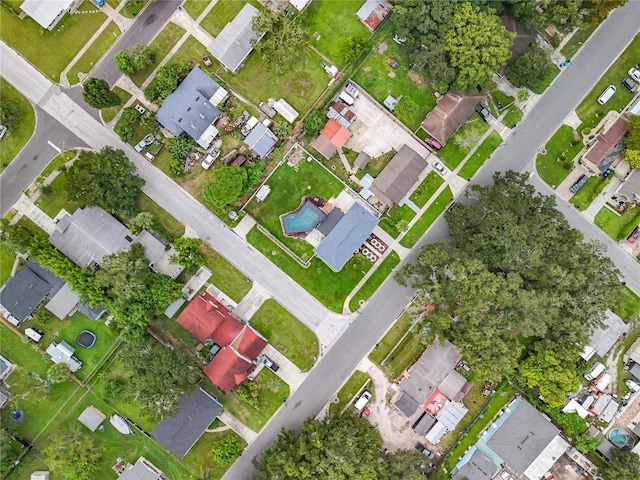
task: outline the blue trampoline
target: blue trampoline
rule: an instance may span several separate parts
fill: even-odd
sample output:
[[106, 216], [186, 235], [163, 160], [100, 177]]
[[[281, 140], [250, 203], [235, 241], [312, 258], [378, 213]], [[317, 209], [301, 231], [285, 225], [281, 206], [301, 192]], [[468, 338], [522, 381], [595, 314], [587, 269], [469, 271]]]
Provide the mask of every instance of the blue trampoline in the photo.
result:
[[306, 200], [298, 209], [292, 212], [282, 215], [281, 218], [282, 227], [285, 235], [292, 235], [311, 232], [310, 231], [314, 228], [326, 218], [326, 214], [321, 211], [317, 206], [313, 204], [310, 200]]

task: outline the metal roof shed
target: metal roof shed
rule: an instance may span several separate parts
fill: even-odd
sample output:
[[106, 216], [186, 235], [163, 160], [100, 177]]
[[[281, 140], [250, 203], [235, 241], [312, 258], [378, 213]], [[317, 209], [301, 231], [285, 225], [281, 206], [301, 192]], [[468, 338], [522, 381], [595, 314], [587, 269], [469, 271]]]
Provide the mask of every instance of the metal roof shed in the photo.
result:
[[292, 107], [281, 97], [274, 105], [274, 109], [289, 123], [293, 123], [300, 114]]
[[271, 151], [277, 142], [278, 141], [278, 137], [262, 123], [258, 123], [251, 131], [249, 135], [245, 138], [244, 143], [250, 147], [254, 152], [262, 158], [266, 157]]
[[87, 427], [89, 430], [93, 432], [100, 427], [104, 421], [106, 417], [106, 415], [98, 409], [92, 405], [86, 408], [81, 414], [78, 418], [78, 421]]
[[19, 6], [25, 13], [45, 29], [52, 30], [54, 26], [58, 23], [67, 12], [73, 8], [75, 0], [26, 0]]

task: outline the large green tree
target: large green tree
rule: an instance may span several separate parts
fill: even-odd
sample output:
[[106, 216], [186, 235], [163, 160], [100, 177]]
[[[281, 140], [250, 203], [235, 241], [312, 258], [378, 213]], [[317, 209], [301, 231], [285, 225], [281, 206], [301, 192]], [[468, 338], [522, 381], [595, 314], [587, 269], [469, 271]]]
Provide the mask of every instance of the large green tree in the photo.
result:
[[216, 169], [210, 176], [203, 195], [206, 202], [215, 207], [222, 208], [228, 204], [235, 202], [240, 196], [247, 181], [247, 171], [241, 167], [235, 166], [226, 166]]
[[131, 58], [126, 51], [122, 50], [115, 54], [114, 59], [116, 63], [118, 70], [119, 70], [126, 75], [132, 75], [135, 71], [135, 69]]
[[506, 70], [509, 80], [515, 85], [519, 87], [526, 87], [534, 91], [539, 90], [546, 76], [556, 68], [551, 59], [549, 52], [533, 41], [522, 55], [516, 58], [508, 65]]
[[155, 58], [155, 54], [150, 47], [144, 44], [133, 44], [127, 48], [127, 53], [133, 67], [135, 71], [141, 70], [150, 66], [154, 64]]
[[4, 97], [0, 103], [0, 125], [10, 127], [14, 125], [20, 121], [23, 116], [23, 113], [14, 102], [5, 98]]
[[623, 153], [624, 158], [632, 168], [640, 168], [640, 116], [635, 115], [631, 115], [629, 119], [628, 128], [628, 133], [624, 139], [625, 149]]
[[109, 147], [105, 147], [99, 152], [83, 151], [67, 172], [67, 190], [70, 197], [79, 202], [83, 206], [100, 206], [110, 213], [118, 215], [134, 215], [137, 211], [136, 202], [141, 194], [144, 181], [136, 175], [136, 168], [128, 159], [122, 150], [115, 150]]
[[451, 65], [458, 69], [458, 75], [452, 87], [458, 90], [473, 90], [477, 85], [485, 85], [501, 65], [507, 61], [510, 55], [510, 48], [516, 35], [508, 31], [501, 23], [499, 18], [490, 10], [483, 10], [478, 6], [466, 2], [456, 6], [453, 16], [451, 29], [444, 36], [445, 48], [449, 55]]
[[144, 90], [144, 94], [147, 99], [154, 102], [159, 102], [171, 94], [177, 87], [182, 76], [187, 70], [185, 65], [174, 63], [170, 63], [159, 68], [154, 78]]
[[297, 17], [288, 15], [281, 10], [273, 11], [266, 8], [253, 18], [252, 27], [255, 32], [261, 32], [265, 34], [263, 38], [254, 43], [254, 48], [261, 56], [264, 63], [268, 68], [273, 68], [277, 73], [282, 73], [303, 48], [305, 41], [305, 33]]
[[114, 92], [110, 90], [108, 83], [104, 80], [99, 78], [90, 78], [82, 84], [83, 90], [83, 98], [88, 105], [94, 108], [100, 109], [119, 105], [121, 101], [120, 97]]
[[596, 25], [604, 21], [612, 10], [627, 3], [628, 0], [592, 0], [584, 2], [587, 9], [587, 13], [583, 18], [584, 22], [590, 25]]
[[77, 427], [56, 432], [42, 450], [42, 454], [47, 464], [54, 474], [69, 480], [92, 480], [96, 478], [98, 468], [104, 451], [98, 445], [92, 436], [81, 432]]
[[637, 454], [630, 451], [626, 451], [617, 449], [613, 449], [612, 458], [608, 463], [606, 467], [599, 471], [606, 480], [637, 480], [640, 476], [640, 458]]

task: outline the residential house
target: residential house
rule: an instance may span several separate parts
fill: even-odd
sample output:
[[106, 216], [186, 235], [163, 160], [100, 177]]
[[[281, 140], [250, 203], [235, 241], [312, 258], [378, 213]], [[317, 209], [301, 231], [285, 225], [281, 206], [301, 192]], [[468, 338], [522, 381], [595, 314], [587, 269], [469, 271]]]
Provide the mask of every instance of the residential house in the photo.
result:
[[91, 432], [95, 432], [102, 424], [106, 418], [106, 415], [94, 406], [90, 405], [84, 410], [78, 418], [78, 421], [88, 428]]
[[260, 12], [252, 5], [247, 2], [234, 19], [226, 25], [209, 46], [208, 50], [225, 68], [233, 73], [237, 72], [253, 49], [254, 44], [258, 42], [265, 34], [261, 32], [255, 32], [252, 27], [253, 18], [257, 16]]
[[139, 458], [134, 465], [128, 464], [124, 466], [118, 477], [118, 480], [167, 480], [162, 471], [161, 471], [144, 457], [139, 457]]
[[351, 135], [348, 130], [333, 118], [329, 118], [324, 128], [320, 131], [320, 135], [312, 143], [312, 145], [324, 158], [329, 159], [340, 149], [347, 143]]
[[367, 27], [372, 32], [376, 30], [380, 24], [390, 13], [393, 7], [389, 2], [382, 0], [366, 0], [362, 7], [357, 11], [356, 15]]
[[158, 423], [152, 432], [152, 436], [163, 446], [178, 457], [183, 458], [215, 419], [224, 412], [222, 406], [210, 395], [198, 387], [192, 394], [184, 393], [181, 398], [178, 412], [175, 417], [165, 418]]
[[75, 372], [81, 368], [82, 362], [74, 356], [75, 349], [65, 341], [61, 341], [58, 343], [53, 342], [47, 347], [46, 352], [49, 356], [52, 362], [56, 364], [66, 364], [71, 372]]
[[606, 310], [605, 312], [602, 326], [595, 327], [590, 337], [589, 343], [584, 347], [583, 351], [580, 355], [585, 361], [589, 361], [594, 355], [601, 357], [605, 357], [619, 338], [627, 334], [629, 327], [619, 316], [610, 310]]
[[48, 30], [52, 30], [58, 23], [66, 13], [72, 13], [81, 4], [83, 0], [25, 0], [20, 6], [21, 10], [24, 12], [42, 27]]
[[326, 228], [320, 231], [328, 232], [325, 237], [313, 252], [334, 271], [340, 271], [357, 250], [363, 245], [372, 232], [379, 219], [356, 201], [344, 215], [336, 214]]
[[244, 143], [248, 146], [261, 158], [267, 157], [273, 149], [278, 141], [278, 137], [265, 125], [262, 123], [258, 123], [251, 131], [248, 136], [244, 139]]
[[447, 142], [452, 135], [469, 119], [474, 112], [476, 105], [484, 98], [480, 95], [468, 95], [462, 92], [455, 93], [449, 92], [440, 98], [436, 106], [427, 115], [422, 123], [422, 127], [434, 138], [443, 145]]
[[500, 467], [494, 463], [479, 450], [474, 446], [472, 446], [459, 462], [454, 474], [451, 480], [491, 480]]
[[621, 159], [621, 153], [624, 148], [623, 138], [626, 133], [629, 120], [625, 115], [621, 115], [604, 133], [598, 135], [595, 142], [582, 157], [584, 165], [595, 173], [605, 173], [617, 160]]
[[278, 113], [289, 123], [293, 124], [299, 115], [299, 113], [281, 97], [274, 105], [274, 110]]
[[217, 106], [227, 95], [227, 91], [199, 68], [195, 66], [172, 94], [165, 98], [156, 114], [157, 121], [172, 134], [177, 136], [184, 132], [196, 141], [201, 148], [208, 148], [219, 131], [214, 125], [215, 121], [220, 117], [221, 113]]
[[328, 119], [333, 119], [339, 123], [342, 127], [349, 128], [356, 119], [356, 115], [349, 109], [347, 105], [340, 101], [336, 101], [334, 105], [329, 108], [327, 115]]
[[626, 177], [613, 194], [613, 198], [617, 201], [624, 204], [636, 204], [640, 203], [640, 169], [635, 168], [631, 170]]
[[398, 204], [411, 190], [418, 180], [420, 175], [427, 168], [427, 163], [417, 152], [407, 145], [404, 145], [395, 155], [375, 179], [369, 189], [374, 195], [388, 207]]
[[143, 245], [147, 259], [152, 263], [160, 258], [165, 253], [165, 247], [163, 243], [144, 230], [137, 236], [132, 233], [116, 219], [102, 208], [93, 206], [93, 207], [78, 208], [72, 215], [66, 215], [57, 223], [55, 231], [49, 237], [50, 243], [78, 266], [92, 270], [96, 269], [100, 264], [105, 256], [127, 251], [132, 243], [139, 243]]
[[15, 365], [5, 358], [4, 356], [0, 355], [0, 381], [5, 381], [6, 379], [15, 368]]
[[237, 388], [255, 368], [255, 360], [267, 344], [266, 339], [248, 325], [244, 325], [235, 319], [227, 309], [211, 295], [205, 291], [194, 298], [178, 317], [177, 322], [189, 331], [193, 336], [206, 345], [212, 346], [213, 357], [209, 363], [204, 369], [204, 373], [215, 385], [224, 390], [229, 391]]

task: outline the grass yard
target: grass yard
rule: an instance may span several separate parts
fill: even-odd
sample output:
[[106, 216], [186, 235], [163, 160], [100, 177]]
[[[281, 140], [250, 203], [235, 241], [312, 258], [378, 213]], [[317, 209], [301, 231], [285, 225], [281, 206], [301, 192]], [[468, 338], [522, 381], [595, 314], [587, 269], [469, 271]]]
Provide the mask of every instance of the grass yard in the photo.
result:
[[109, 24], [99, 37], [95, 40], [89, 48], [67, 73], [67, 79], [72, 86], [80, 82], [80, 74], [88, 74], [96, 64], [109, 49], [121, 33], [119, 28], [114, 22], [110, 22]]
[[397, 153], [394, 149], [389, 151], [377, 157], [371, 159], [367, 165], [364, 170], [359, 170], [357, 174], [358, 178], [362, 178], [367, 173], [374, 177], [375, 177], [380, 173], [393, 157]]
[[474, 113], [468, 121], [452, 136], [438, 153], [438, 155], [444, 162], [447, 167], [453, 170], [462, 162], [467, 155], [478, 142], [489, 128], [489, 125]]
[[247, 234], [247, 240], [260, 252], [327, 307], [336, 312], [341, 313], [344, 301], [366, 273], [372, 266], [371, 262], [357, 253], [351, 258], [340, 272], [334, 272], [322, 261], [318, 258], [313, 258], [308, 269], [302, 267], [292, 258], [255, 227]]
[[11, 250], [4, 245], [0, 245], [0, 286], [4, 284], [11, 275], [12, 268], [16, 258], [16, 254]]
[[[144, 126], [139, 123], [133, 123], [129, 126], [134, 130], [134, 135], [128, 142], [131, 146], [135, 146], [142, 138], [148, 134], [155, 134], [157, 132], [157, 128], [153, 127]], [[116, 124], [113, 129], [117, 131], [119, 127], [123, 124], [123, 118], [121, 117]], [[131, 105], [132, 108], [141, 103], [137, 101]]]
[[315, 0], [305, 9], [302, 15], [302, 24], [306, 29], [310, 43], [335, 63], [339, 67], [343, 67], [346, 63], [344, 52], [346, 39], [350, 37], [367, 40], [371, 35], [370, 30], [357, 18], [356, 13], [362, 5], [362, 0]]
[[[364, 386], [367, 381], [371, 382], [371, 379], [369, 375], [363, 372], [356, 370], [350, 378], [346, 382], [338, 392], [336, 397], [339, 401], [331, 403], [329, 409], [330, 413], [339, 413], [352, 401], [354, 397], [360, 390]], [[370, 388], [371, 383], [366, 387], [369, 392], [373, 394], [375, 393], [372, 385]]]
[[53, 158], [45, 168], [36, 180], [35, 183], [42, 184], [47, 177], [57, 170], [62, 166], [74, 158], [79, 154], [79, 151], [73, 150], [67, 150]]
[[622, 215], [615, 214], [612, 210], [605, 206], [599, 211], [594, 220], [594, 224], [600, 227], [606, 233], [615, 240], [619, 241], [627, 238], [638, 224], [640, 224], [640, 205], [628, 210]]
[[393, 324], [393, 325], [380, 341], [375, 346], [368, 356], [370, 360], [380, 366], [383, 360], [387, 357], [394, 347], [400, 340], [410, 327], [412, 323], [412, 319], [408, 312], [404, 312]]
[[271, 189], [269, 196], [262, 202], [258, 202], [255, 198], [245, 207], [245, 211], [253, 217], [276, 238], [305, 261], [313, 255], [313, 246], [303, 239], [288, 238], [283, 232], [279, 216], [299, 207], [304, 196], [322, 197], [326, 202], [332, 197], [336, 197], [344, 188], [344, 184], [320, 163], [313, 161], [309, 162], [303, 161], [293, 168], [285, 162], [278, 166], [269, 178], [267, 182]]
[[125, 6], [120, 10], [120, 14], [128, 18], [133, 18], [140, 13], [149, 1], [150, 0], [125, 0]]
[[552, 82], [555, 78], [555, 77], [561, 73], [561, 69], [556, 65], [552, 66], [554, 67], [549, 68], [542, 80], [536, 83], [535, 88], [530, 89], [537, 94], [542, 94]]
[[[241, 1], [235, 0], [219, 0], [216, 4], [201, 22], [200, 26], [215, 37], [217, 36], [227, 23], [231, 22], [244, 6], [248, 2], [259, 10], [263, 9], [262, 5], [256, 0], [246, 0]], [[201, 2], [206, 4], [207, 2], [203, 0], [196, 0], [196, 3]], [[185, 9], [191, 14], [190, 8]], [[192, 5], [191, 9], [195, 8]], [[189, 3], [195, 3], [190, 1]]]
[[183, 7], [189, 14], [194, 20], [198, 18], [199, 15], [203, 12], [210, 2], [207, 0], [187, 0], [183, 5]]
[[637, 295], [626, 286], [621, 286], [614, 296], [614, 305], [612, 309], [615, 313], [628, 322], [635, 320], [640, 313], [640, 297]]
[[515, 105], [508, 106], [508, 113], [504, 116], [502, 121], [504, 125], [510, 128], [513, 128], [519, 123], [523, 116], [523, 112]]
[[217, 252], [207, 245], [203, 245], [199, 252], [205, 256], [203, 266], [207, 267], [213, 274], [209, 281], [231, 298], [234, 302], [240, 302], [251, 288], [251, 283], [247, 281], [247, 277]]
[[424, 234], [431, 225], [442, 213], [453, 199], [452, 193], [449, 187], [447, 186], [423, 214], [414, 224], [406, 234], [400, 241], [401, 245], [407, 248], [413, 247], [416, 243]]
[[[637, 35], [627, 48], [617, 59], [605, 74], [601, 78], [591, 91], [577, 108], [576, 112], [578, 116], [582, 121], [582, 127], [591, 128], [595, 127], [604, 116], [610, 111], [615, 110], [619, 112], [627, 105], [634, 95], [620, 85], [621, 80], [626, 76], [629, 68], [637, 64], [640, 57], [640, 35]], [[598, 104], [596, 100], [602, 93], [609, 84], [613, 84], [617, 90], [613, 97], [604, 105]]]
[[592, 175], [578, 192], [573, 195], [572, 196], [569, 201], [580, 210], [586, 210], [592, 202], [599, 194], [608, 182], [602, 175]]
[[85, 0], [80, 6], [75, 14], [67, 15], [51, 31], [41, 28], [30, 16], [20, 20], [14, 12], [19, 12], [19, 5], [23, 2], [15, 0], [3, 0], [0, 10], [2, 18], [2, 27], [0, 31], [0, 38], [43, 72], [45, 76], [57, 83], [60, 79], [61, 73], [107, 18], [105, 14], [89, 0]]
[[561, 125], [545, 146], [546, 154], [538, 154], [536, 161], [536, 170], [543, 180], [553, 188], [556, 188], [566, 178], [573, 168], [573, 163], [571, 168], [565, 168], [565, 161], [571, 161], [582, 149], [583, 145], [577, 133], [569, 125]]
[[120, 105], [104, 108], [100, 110], [101, 117], [104, 123], [107, 124], [116, 117], [117, 113], [122, 109], [127, 102], [128, 102], [132, 95], [128, 92], [124, 90], [119, 87], [115, 86], [112, 90], [118, 95], [121, 101]]
[[[428, 80], [416, 71], [411, 70], [411, 64], [407, 54], [401, 47], [392, 40], [393, 34], [392, 23], [384, 23], [376, 33], [383, 40], [375, 46], [375, 50], [371, 52], [354, 75], [354, 80], [381, 104], [389, 94], [394, 97], [402, 95], [402, 99], [393, 114], [412, 131], [416, 130], [424, 119], [427, 113], [435, 107], [436, 101], [428, 84]], [[394, 69], [387, 62], [388, 58], [393, 58], [399, 62], [400, 66]]]
[[591, 26], [587, 26], [586, 28], [581, 28], [575, 32], [569, 40], [564, 46], [561, 50], [561, 54], [566, 58], [571, 59], [575, 56], [578, 51], [582, 46], [582, 45], [591, 35], [594, 32], [598, 25]]
[[50, 217], [53, 218], [57, 215], [60, 210], [64, 208], [68, 213], [72, 214], [80, 205], [75, 201], [70, 199], [67, 192], [67, 185], [66, 172], [60, 172], [52, 182], [36, 201], [36, 205], [45, 213]]
[[289, 386], [268, 368], [262, 368], [253, 381], [257, 387], [259, 393], [254, 406], [241, 398], [237, 391], [233, 392], [224, 392], [204, 378], [200, 386], [215, 398], [219, 398], [225, 409], [252, 430], [259, 432], [262, 428], [281, 405], [290, 392]]
[[495, 150], [498, 146], [502, 144], [502, 137], [497, 132], [493, 131], [476, 150], [471, 157], [467, 159], [465, 163], [458, 173], [459, 176], [466, 179], [471, 179], [482, 166]]
[[[144, 82], [171, 50], [171, 49], [186, 32], [183, 28], [173, 23], [169, 22], [163, 30], [156, 37], [149, 46], [154, 55], [154, 60], [153, 64], [141, 70], [136, 71], [130, 78], [139, 88]], [[200, 3], [206, 3], [201, 1]]]
[[152, 214], [155, 221], [175, 239], [183, 236], [186, 228], [181, 223], [149, 197], [143, 193], [137, 201], [137, 205], [140, 210], [148, 212]]
[[414, 204], [420, 208], [422, 208], [444, 182], [444, 179], [434, 171], [432, 171], [427, 176], [413, 192], [410, 197], [410, 199]]
[[398, 254], [393, 250], [382, 262], [376, 269], [369, 279], [365, 283], [356, 293], [351, 299], [349, 307], [352, 312], [356, 311], [359, 308], [361, 300], [363, 302], [369, 299], [373, 294], [387, 278], [395, 267], [399, 264], [400, 260]]
[[421, 325], [417, 325], [414, 330], [401, 341], [393, 352], [389, 356], [387, 360], [381, 368], [386, 374], [389, 380], [393, 380], [399, 376], [403, 371], [414, 363], [424, 351], [426, 347], [421, 341], [417, 333]]
[[406, 228], [409, 222], [413, 219], [416, 214], [411, 208], [406, 205], [399, 206], [397, 205], [388, 210], [383, 218], [380, 220], [379, 225], [383, 230], [394, 238], [397, 238]]
[[[217, 432], [205, 432], [189, 451], [183, 460], [193, 471], [200, 473], [208, 480], [217, 480], [223, 476], [229, 466], [219, 466], [213, 461], [211, 453], [211, 448], [213, 444], [224, 439], [229, 436], [236, 436], [243, 448], [238, 453], [239, 456], [247, 444], [242, 438], [230, 429]], [[222, 424], [218, 421], [214, 421], [214, 429]], [[202, 0], [198, 0], [203, 4]]]
[[314, 333], [294, 316], [272, 299], [268, 299], [259, 309], [250, 320], [250, 324], [257, 330], [278, 350], [303, 371], [307, 371], [311, 369], [319, 352], [318, 342]]
[[[35, 126], [35, 115], [34, 110], [29, 101], [7, 82], [0, 77], [0, 97], [3, 102], [9, 101], [15, 105], [21, 114], [20, 120], [14, 125], [9, 128], [2, 140], [2, 148], [0, 148], [0, 174], [5, 168], [12, 161], [32, 136]], [[5, 12], [3, 15], [3, 22], [9, 14]], [[1, 8], [5, 9], [4, 4]]]

